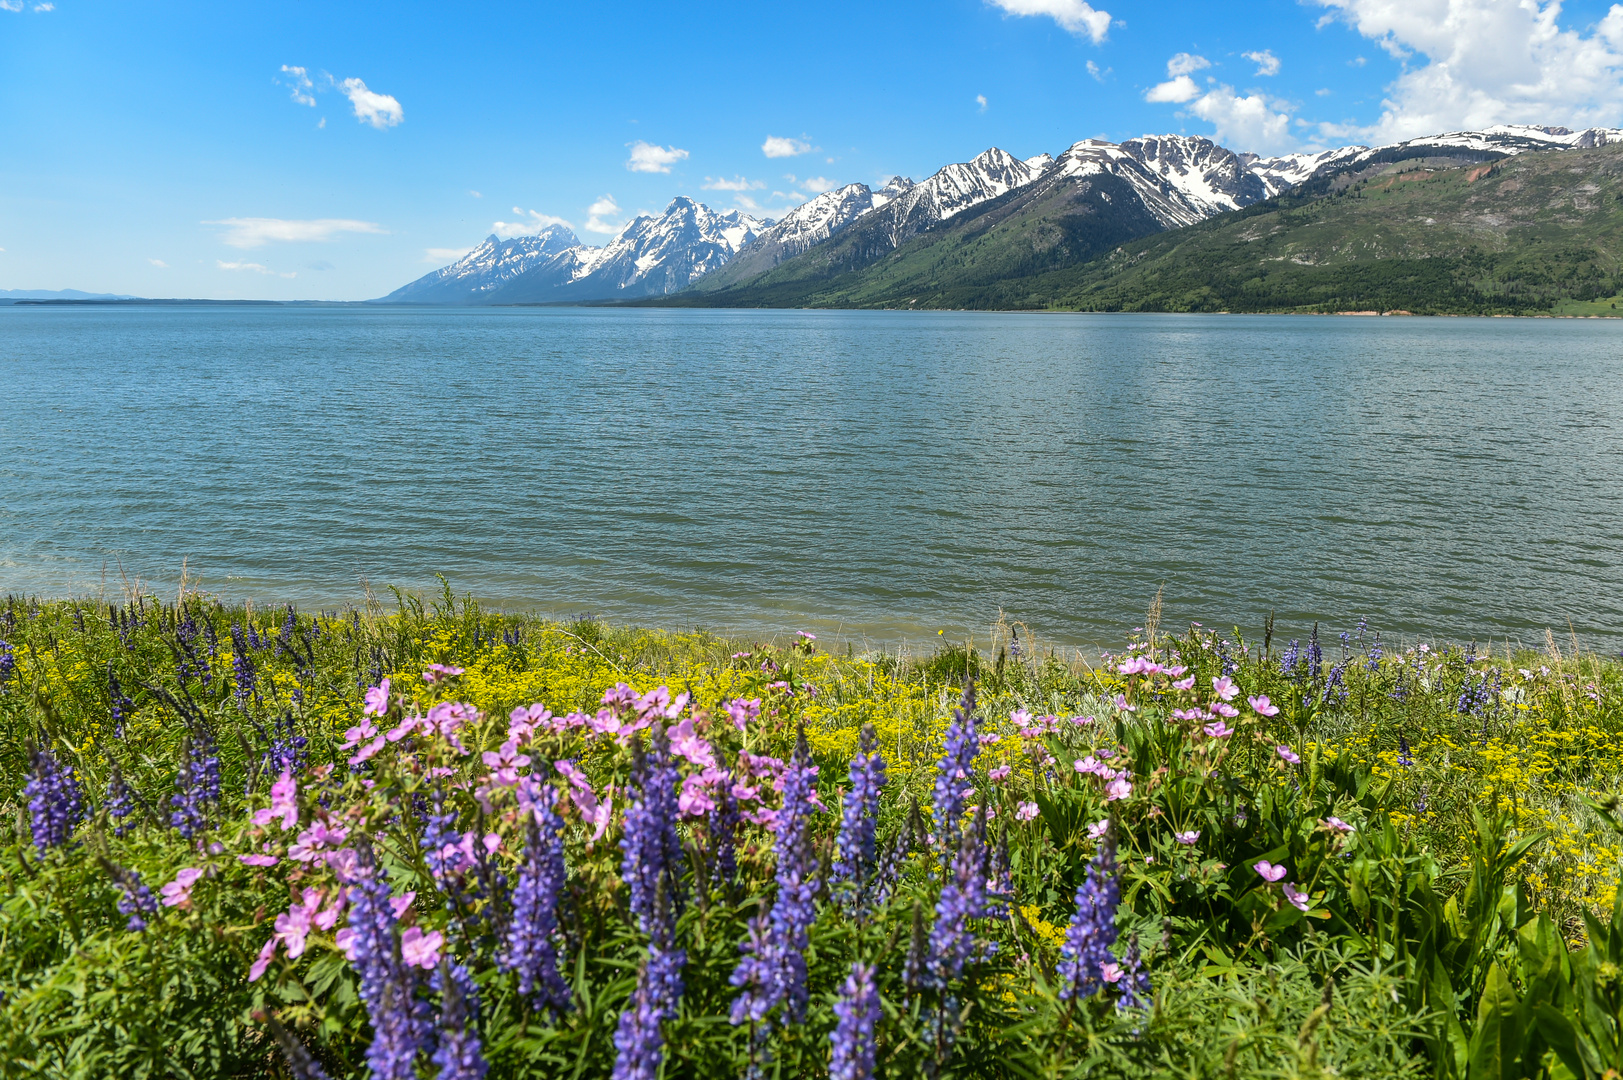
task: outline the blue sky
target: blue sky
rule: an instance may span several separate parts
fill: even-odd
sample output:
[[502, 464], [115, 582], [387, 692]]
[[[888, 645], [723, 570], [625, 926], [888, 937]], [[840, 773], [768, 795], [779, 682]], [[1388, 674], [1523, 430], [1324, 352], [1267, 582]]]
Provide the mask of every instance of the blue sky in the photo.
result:
[[1499, 0], [1273, 0], [1140, 3], [1108, 0], [941, 0], [893, 3], [753, 4], [168, 3], [0, 0], [0, 289], [80, 289], [157, 296], [361, 299], [380, 295], [453, 258], [493, 231], [515, 233], [560, 218], [593, 244], [637, 212], [660, 210], [677, 193], [768, 216], [830, 184], [925, 175], [995, 144], [1020, 156], [1058, 152], [1077, 139], [1171, 132], [1212, 135], [1234, 149], [1272, 152], [1392, 139], [1493, 122], [1623, 125], [1623, 5]]

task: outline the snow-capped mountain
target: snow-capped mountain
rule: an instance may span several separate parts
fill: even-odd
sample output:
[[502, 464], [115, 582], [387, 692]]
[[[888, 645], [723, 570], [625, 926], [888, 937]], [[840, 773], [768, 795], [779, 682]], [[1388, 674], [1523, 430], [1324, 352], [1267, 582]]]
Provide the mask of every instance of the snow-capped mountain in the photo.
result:
[[1310, 179], [1380, 167], [1402, 161], [1418, 159], [1484, 161], [1531, 152], [1599, 147], [1623, 141], [1623, 129], [1590, 128], [1575, 132], [1567, 128], [1524, 125], [1495, 125], [1479, 131], [1453, 131], [1375, 147], [1353, 145], [1315, 153], [1298, 153], [1265, 158], [1241, 154], [1253, 172], [1274, 188], [1269, 195], [1297, 186]]
[[1024, 161], [994, 146], [968, 162], [948, 165], [874, 211], [874, 216], [885, 222], [892, 247], [899, 246], [914, 235], [967, 209], [1029, 184], [1051, 166], [1052, 160], [1046, 154]]
[[712, 277], [705, 287], [720, 286], [731, 280], [740, 280], [766, 272], [782, 262], [829, 240], [861, 217], [892, 202], [915, 186], [912, 179], [894, 176], [881, 189], [873, 190], [864, 184], [855, 183], [825, 192], [787, 213], [769, 228], [765, 229], [722, 273]]
[[450, 304], [546, 303], [660, 295], [678, 291], [725, 264], [769, 224], [735, 211], [720, 213], [687, 197], [677, 197], [660, 216], [639, 215], [603, 247], [587, 247], [564, 225], [549, 226], [538, 234], [502, 240], [493, 235], [456, 263], [423, 277], [384, 297], [382, 302]]
[[428, 303], [478, 303], [510, 282], [539, 268], [551, 269], [550, 277], [558, 283], [568, 282], [579, 263], [569, 255], [583, 247], [573, 231], [561, 224], [544, 228], [539, 234], [514, 237], [504, 240], [492, 235], [457, 262], [408, 284], [385, 298], [391, 302]]
[[586, 298], [582, 294], [590, 292], [592, 297], [665, 295], [687, 287], [701, 277], [721, 267], [771, 224], [735, 211], [721, 213], [682, 195], [673, 200], [661, 216], [638, 216], [603, 248], [593, 250], [583, 261], [570, 286], [568, 299]]
[[786, 213], [776, 224], [735, 211], [720, 212], [686, 197], [675, 198], [661, 215], [640, 215], [603, 247], [585, 247], [565, 225], [502, 241], [493, 235], [463, 258], [382, 298], [387, 302], [456, 303], [564, 302], [668, 295], [702, 280], [707, 291], [736, 288], [818, 248], [827, 251], [791, 274], [797, 280], [861, 270], [915, 238], [977, 207], [1002, 200], [978, 214], [995, 212], [1001, 222], [1020, 207], [1047, 203], [1070, 182], [1083, 186], [1093, 177], [1109, 175], [1125, 183], [1098, 197], [1134, 203], [1121, 211], [1136, 230], [1187, 227], [1221, 212], [1243, 208], [1311, 182], [1335, 182], [1340, 173], [1361, 176], [1407, 161], [1477, 163], [1528, 152], [1599, 147], [1623, 141], [1623, 129], [1500, 125], [1477, 131], [1453, 131], [1378, 147], [1355, 146], [1266, 157], [1236, 153], [1200, 136], [1148, 135], [1118, 143], [1085, 138], [1054, 158], [1045, 153], [1022, 159], [994, 147], [967, 162], [948, 165], [920, 183], [896, 176], [877, 191], [859, 182], [825, 192]]
[[1153, 216], [1167, 229], [1193, 224], [1214, 214], [1247, 206], [1273, 195], [1267, 184], [1235, 153], [1202, 137], [1166, 135], [1141, 137], [1116, 144], [1092, 138], [1075, 143], [1058, 158], [1054, 167], [1064, 176], [1083, 177], [1107, 172], [1128, 182]]

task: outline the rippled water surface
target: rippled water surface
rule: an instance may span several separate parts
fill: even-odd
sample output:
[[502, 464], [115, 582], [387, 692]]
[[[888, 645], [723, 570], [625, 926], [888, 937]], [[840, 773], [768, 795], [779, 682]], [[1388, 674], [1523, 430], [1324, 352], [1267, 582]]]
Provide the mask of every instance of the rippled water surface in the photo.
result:
[[1623, 642], [1623, 323], [1604, 321], [765, 312], [197, 307], [0, 307], [0, 592], [99, 593], [117, 594], [120, 572], [172, 590], [183, 561], [218, 593], [332, 606], [358, 599], [361, 582], [435, 588], [434, 573], [496, 606], [758, 632], [808, 627], [889, 641], [982, 631], [1001, 608], [1048, 640], [1075, 643], [1118, 640], [1164, 584], [1167, 619], [1255, 629], [1271, 608], [1288, 634], [1319, 618], [1339, 629], [1363, 613], [1391, 634], [1542, 640], [1546, 625], [1613, 649]]

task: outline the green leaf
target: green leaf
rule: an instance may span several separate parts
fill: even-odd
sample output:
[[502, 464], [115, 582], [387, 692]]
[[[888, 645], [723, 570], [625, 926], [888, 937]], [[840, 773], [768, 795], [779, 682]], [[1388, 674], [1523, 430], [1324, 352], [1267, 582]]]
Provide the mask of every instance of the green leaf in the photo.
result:
[[1517, 1080], [1521, 1075], [1519, 1059], [1525, 1035], [1516, 1022], [1519, 1001], [1512, 986], [1499, 964], [1495, 963], [1489, 971], [1477, 1012], [1476, 1027], [1472, 1034], [1468, 1053], [1467, 1080]]

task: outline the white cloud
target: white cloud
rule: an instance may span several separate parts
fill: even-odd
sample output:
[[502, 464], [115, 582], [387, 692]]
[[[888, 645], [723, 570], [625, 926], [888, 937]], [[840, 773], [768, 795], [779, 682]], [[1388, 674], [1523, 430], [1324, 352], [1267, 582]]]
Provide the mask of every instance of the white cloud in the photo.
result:
[[1245, 52], [1241, 54], [1243, 58], [1253, 61], [1258, 65], [1256, 76], [1274, 76], [1281, 70], [1281, 61], [1270, 50], [1266, 50]]
[[1199, 87], [1189, 75], [1180, 75], [1175, 78], [1150, 88], [1145, 94], [1145, 100], [1149, 102], [1170, 103], [1183, 103], [1197, 97], [1201, 92]]
[[426, 248], [423, 262], [442, 263], [452, 263], [458, 261], [470, 252], [472, 248]]
[[1190, 76], [1193, 72], [1210, 67], [1210, 62], [1204, 57], [1181, 51], [1168, 60], [1166, 67], [1168, 80], [1149, 89], [1144, 95], [1146, 101], [1160, 103], [1185, 103], [1200, 95], [1201, 89]]
[[55, 9], [54, 3], [49, 2], [45, 2], [36, 5], [33, 10], [36, 12], [49, 12]]
[[606, 219], [620, 217], [621, 211], [612, 195], [605, 195], [588, 207], [588, 220], [584, 227], [584, 230], [599, 233], [618, 233], [623, 225]]
[[975, 99], [979, 107], [979, 111], [983, 113], [987, 111], [988, 105], [988, 101], [985, 95], [977, 95]]
[[379, 94], [368, 89], [360, 78], [347, 78], [337, 85], [351, 101], [356, 119], [381, 130], [403, 123], [403, 109], [399, 101], [391, 95]]
[[1315, 91], [1315, 95], [1322, 97], [1330, 96], [1333, 92], [1330, 88], [1320, 88]]
[[307, 69], [303, 67], [283, 65], [280, 70], [286, 78], [281, 82], [290, 88], [292, 100], [297, 103], [313, 107], [317, 104], [312, 92], [314, 83], [308, 76]]
[[1589, 34], [1560, 26], [1561, 0], [1315, 0], [1403, 63], [1403, 73], [1388, 86], [1380, 119], [1354, 133], [1371, 141], [1394, 141], [1446, 130], [1512, 123], [1579, 127], [1616, 124], [1623, 113], [1623, 4], [1614, 4]]
[[1188, 75], [1211, 66], [1210, 61], [1201, 56], [1185, 52], [1181, 52], [1174, 55], [1167, 63], [1167, 73], [1169, 78], [1174, 77]]
[[250, 262], [231, 262], [216, 260], [218, 269], [239, 272], [252, 272], [269, 276], [276, 276], [288, 279], [296, 278], [296, 272], [279, 273], [271, 270], [262, 264]]
[[1088, 60], [1085, 65], [1088, 74], [1097, 81], [1102, 83], [1106, 77], [1110, 74], [1112, 69], [1101, 69], [1094, 61]]
[[22, 11], [24, 7], [23, 0], [0, 0], [0, 10], [16, 13]]
[[1189, 112], [1215, 126], [1213, 140], [1233, 150], [1266, 153], [1287, 151], [1294, 148], [1298, 142], [1289, 133], [1290, 117], [1286, 103], [1272, 101], [1259, 93], [1240, 95], [1227, 85], [1220, 84], [1213, 87], [1189, 105]]
[[476, 190], [472, 190], [470, 189], [468, 193], [472, 197], [476, 198], [481, 198], [483, 197], [482, 193]]
[[712, 178], [707, 176], [701, 187], [704, 190], [739, 192], [762, 189], [766, 187], [765, 181], [752, 181], [737, 175], [731, 180], [724, 178]]
[[823, 193], [839, 186], [837, 182], [821, 176], [816, 177], [798, 178], [793, 174], [785, 174], [785, 178], [798, 187], [803, 187], [815, 194]]
[[1112, 19], [1108, 12], [1094, 8], [1084, 0], [989, 0], [1009, 14], [1020, 16], [1047, 16], [1053, 18], [1064, 29], [1078, 36], [1088, 37], [1096, 45], [1104, 40]]
[[689, 157], [688, 150], [671, 147], [664, 147], [639, 140], [628, 145], [631, 152], [625, 166], [629, 171], [651, 173], [670, 173], [671, 165]]
[[492, 224], [491, 231], [503, 239], [521, 235], [533, 235], [550, 226], [560, 225], [573, 229], [573, 225], [565, 219], [531, 210], [527, 211], [515, 206], [511, 210], [519, 217], [517, 221], [511, 223], [498, 221]]
[[168, 264], [162, 260], [153, 258], [149, 258], [147, 261], [155, 268], [165, 269], [168, 268]]
[[795, 156], [809, 152], [813, 149], [808, 140], [788, 137], [768, 136], [763, 143], [761, 148], [764, 155], [769, 158], [782, 158]]
[[268, 242], [315, 242], [328, 241], [341, 233], [386, 234], [386, 230], [376, 223], [347, 219], [292, 220], [267, 218], [230, 218], [201, 222], [206, 225], [226, 226], [227, 231], [221, 238], [227, 245], [239, 248], [259, 247]]

